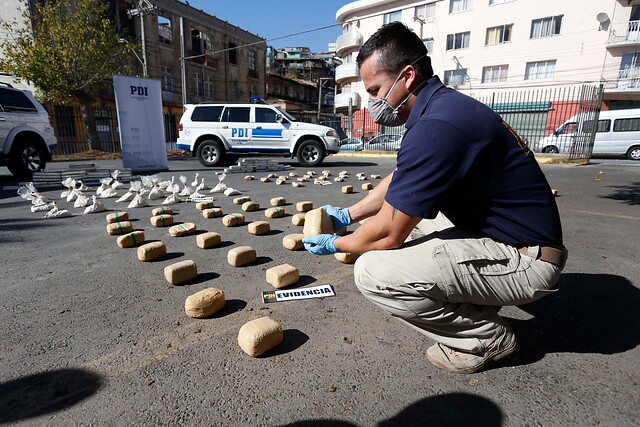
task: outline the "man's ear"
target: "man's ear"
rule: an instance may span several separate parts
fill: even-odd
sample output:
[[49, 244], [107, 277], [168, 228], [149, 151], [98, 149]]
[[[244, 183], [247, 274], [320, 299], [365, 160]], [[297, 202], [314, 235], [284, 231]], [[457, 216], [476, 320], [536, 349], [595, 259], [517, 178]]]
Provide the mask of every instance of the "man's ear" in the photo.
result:
[[405, 86], [408, 91], [412, 91], [416, 87], [417, 83], [417, 71], [414, 66], [410, 65], [409, 65], [404, 68], [403, 74], [405, 82]]

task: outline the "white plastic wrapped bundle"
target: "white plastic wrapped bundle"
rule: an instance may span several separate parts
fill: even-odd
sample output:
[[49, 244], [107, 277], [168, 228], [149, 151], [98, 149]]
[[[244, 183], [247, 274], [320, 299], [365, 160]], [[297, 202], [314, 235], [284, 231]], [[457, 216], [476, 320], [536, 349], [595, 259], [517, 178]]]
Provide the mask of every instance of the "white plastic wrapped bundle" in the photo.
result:
[[60, 196], [61, 199], [66, 199], [75, 188], [75, 179], [68, 177], [69, 178], [65, 178], [62, 182], [61, 181], [62, 185], [66, 187], [66, 190], [63, 191]]
[[191, 187], [197, 187], [199, 184], [198, 178], [200, 173], [196, 172], [194, 180], [191, 184]]
[[172, 192], [172, 188], [174, 184], [175, 177], [173, 175], [170, 180], [167, 180], [159, 182], [159, 184], [160, 188], [161, 188], [167, 192], [171, 193]]
[[118, 199], [117, 198], [116, 202], [127, 202], [131, 200], [135, 197], [136, 193], [136, 191], [130, 188], [127, 192]]
[[56, 206], [52, 203], [47, 203], [43, 204], [37, 205], [32, 205], [31, 208], [31, 212], [35, 213], [36, 212], [41, 212], [53, 210], [52, 209]]
[[96, 191], [96, 195], [101, 198], [108, 198], [117, 197], [118, 195], [116, 191], [112, 188], [111, 184], [113, 180], [112, 178], [101, 178], [100, 180], [101, 184], [100, 188], [102, 188], [101, 192]]
[[91, 199], [92, 199], [92, 204], [84, 209], [84, 214], [90, 214], [94, 213], [103, 212], [107, 210], [103, 203], [97, 201], [97, 196], [93, 195]]
[[141, 181], [136, 181], [131, 183], [130, 187], [137, 193], [131, 202], [129, 203], [128, 208], [136, 208], [143, 207], [147, 206], [147, 204], [143, 197], [143, 195], [145, 192]]
[[164, 205], [178, 203], [181, 201], [178, 194], [179, 194], [179, 188], [174, 188], [174, 189], [173, 193], [166, 197], [164, 201], [161, 203]]
[[53, 206], [53, 207], [50, 211], [46, 213], [44, 217], [45, 219], [54, 218], [59, 218], [72, 216], [72, 214], [67, 210], [60, 210], [57, 206], [55, 202], [52, 202]]
[[113, 180], [112, 180], [111, 184], [111, 188], [115, 190], [116, 189], [123, 186], [123, 182], [118, 181], [118, 177], [119, 177], [121, 173], [120, 170], [117, 169], [110, 173], [110, 174]]
[[91, 202], [91, 199], [78, 190], [76, 190], [77, 194], [77, 197], [74, 203], [74, 207], [77, 208], [87, 207]]
[[148, 195], [148, 200], [160, 199], [165, 197], [165, 192], [159, 185], [159, 177], [156, 175], [154, 175], [148, 178], [150, 179], [152, 185]]
[[77, 181], [76, 179], [76, 184], [75, 186], [76, 190], [81, 191], [91, 191], [91, 189], [85, 185], [82, 181], [83, 180], [78, 179]]
[[225, 180], [226, 175], [227, 174], [223, 173], [219, 175], [218, 176], [218, 183], [214, 188], [210, 190], [210, 193], [223, 193], [227, 188], [226, 184], [223, 183], [224, 178]]
[[183, 185], [183, 187], [180, 193], [181, 196], [187, 196], [191, 195], [192, 192], [193, 194], [193, 189], [188, 185], [187, 181], [187, 177], [183, 175], [182, 174], [179, 178], [179, 179]]
[[209, 187], [205, 182], [205, 178], [201, 178], [201, 180], [200, 184], [196, 187], [196, 191], [207, 190], [209, 189]]
[[39, 193], [32, 182], [27, 182], [22, 186], [18, 188], [17, 192], [23, 199], [31, 201], [34, 206], [42, 205], [47, 204], [52, 201]]
[[241, 192], [230, 187], [223, 191], [226, 196], [230, 196], [239, 195], [241, 194]]

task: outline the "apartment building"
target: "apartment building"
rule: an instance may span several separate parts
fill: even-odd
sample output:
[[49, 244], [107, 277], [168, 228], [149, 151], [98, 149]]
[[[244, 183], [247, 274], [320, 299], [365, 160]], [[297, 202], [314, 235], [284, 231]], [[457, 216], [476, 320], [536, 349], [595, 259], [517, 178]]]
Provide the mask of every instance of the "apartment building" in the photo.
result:
[[336, 108], [341, 112], [366, 108], [368, 97], [359, 75], [355, 60], [360, 46], [383, 24], [395, 21], [403, 22], [422, 38], [429, 52], [435, 72], [444, 83], [476, 98], [513, 91], [525, 92], [544, 87], [567, 88], [585, 84], [604, 85], [603, 108], [621, 108], [640, 105], [640, 0], [449, 0], [425, 1], [397, 0], [361, 0], [346, 4], [336, 12], [336, 21], [343, 26], [343, 34], [336, 40], [336, 53], [344, 62], [336, 70], [336, 81], [340, 84], [341, 92], [336, 98]]

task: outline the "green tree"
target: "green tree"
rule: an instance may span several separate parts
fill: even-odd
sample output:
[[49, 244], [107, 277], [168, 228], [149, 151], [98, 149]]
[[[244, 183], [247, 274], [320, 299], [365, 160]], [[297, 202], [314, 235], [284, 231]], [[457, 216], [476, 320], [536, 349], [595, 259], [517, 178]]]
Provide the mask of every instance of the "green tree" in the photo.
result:
[[79, 102], [88, 139], [89, 148], [95, 149], [100, 147], [92, 106], [99, 94], [112, 80], [112, 75], [125, 72], [124, 65], [131, 56], [131, 47], [136, 45], [121, 44], [113, 22], [109, 18], [109, 4], [103, 0], [58, 0], [36, 3], [31, 12], [23, 11], [24, 22], [21, 27], [15, 22], [2, 22], [3, 29], [10, 35], [0, 46], [4, 52], [4, 59], [0, 59], [0, 69], [19, 79], [31, 82], [38, 90], [43, 100], [64, 103], [74, 100]]

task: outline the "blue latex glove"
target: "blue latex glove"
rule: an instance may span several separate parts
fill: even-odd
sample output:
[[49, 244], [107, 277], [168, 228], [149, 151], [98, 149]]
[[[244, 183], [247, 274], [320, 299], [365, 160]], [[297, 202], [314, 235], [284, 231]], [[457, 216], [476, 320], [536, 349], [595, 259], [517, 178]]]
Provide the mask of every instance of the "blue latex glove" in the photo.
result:
[[328, 234], [319, 234], [321, 235], [312, 236], [303, 238], [302, 241], [306, 250], [311, 253], [317, 255], [327, 255], [334, 254], [338, 252], [335, 247], [334, 242], [340, 236], [336, 236]]
[[351, 224], [351, 218], [347, 208], [339, 209], [331, 205], [325, 205], [320, 207], [329, 214], [331, 218], [333, 223], [334, 231], [337, 232], [343, 229]]

